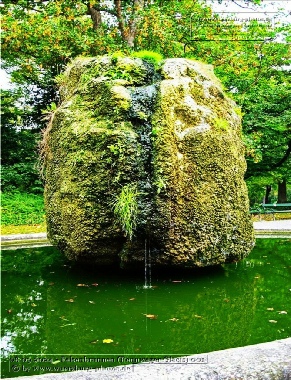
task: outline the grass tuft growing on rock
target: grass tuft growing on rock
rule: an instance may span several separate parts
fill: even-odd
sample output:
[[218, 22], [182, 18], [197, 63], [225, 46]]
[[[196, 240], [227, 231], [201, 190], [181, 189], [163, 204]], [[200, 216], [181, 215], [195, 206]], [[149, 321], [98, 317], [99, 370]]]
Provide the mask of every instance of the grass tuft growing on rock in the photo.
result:
[[124, 186], [121, 191], [121, 193], [117, 197], [114, 203], [114, 213], [122, 227], [125, 234], [125, 236], [129, 236], [130, 240], [132, 240], [133, 233], [136, 226], [137, 211], [138, 209], [137, 201], [138, 193], [136, 185], [129, 184]]

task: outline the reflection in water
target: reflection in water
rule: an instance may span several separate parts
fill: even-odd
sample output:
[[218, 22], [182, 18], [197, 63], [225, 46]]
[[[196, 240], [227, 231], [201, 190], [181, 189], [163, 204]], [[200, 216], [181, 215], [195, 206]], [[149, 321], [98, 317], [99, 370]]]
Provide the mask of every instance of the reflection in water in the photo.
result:
[[[10, 377], [16, 375], [10, 373], [5, 362], [11, 354], [18, 354], [75, 355], [82, 354], [105, 357], [129, 356], [144, 357], [148, 354], [162, 356], [185, 355], [199, 353], [286, 338], [291, 335], [290, 326], [290, 240], [261, 239], [250, 256], [241, 262], [198, 271], [174, 271], [161, 273], [153, 268], [151, 283], [144, 283], [151, 289], [144, 289], [142, 273], [118, 272], [107, 272], [71, 266], [51, 247], [30, 250], [6, 251], [3, 256], [2, 305], [2, 337], [3, 374]], [[115, 365], [120, 363], [112, 361], [105, 365]], [[40, 373], [49, 370], [39, 369]]]

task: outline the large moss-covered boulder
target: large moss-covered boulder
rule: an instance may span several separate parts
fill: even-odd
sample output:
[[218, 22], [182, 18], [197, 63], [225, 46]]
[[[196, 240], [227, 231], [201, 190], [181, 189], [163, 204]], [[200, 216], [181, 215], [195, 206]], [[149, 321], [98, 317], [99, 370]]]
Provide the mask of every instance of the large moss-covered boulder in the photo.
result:
[[196, 61], [184, 59], [166, 59], [158, 69], [139, 58], [105, 56], [92, 58], [77, 58], [59, 79], [62, 102], [53, 115], [44, 136], [43, 149], [45, 176], [45, 200], [49, 238], [71, 259], [83, 262], [103, 264], [120, 263], [130, 265], [143, 262], [145, 250], [155, 264], [191, 267], [214, 265], [241, 259], [251, 251], [254, 239], [252, 226], [248, 213], [248, 199], [246, 186], [243, 179], [246, 166], [242, 141], [240, 119], [236, 106], [225, 94], [211, 67]]

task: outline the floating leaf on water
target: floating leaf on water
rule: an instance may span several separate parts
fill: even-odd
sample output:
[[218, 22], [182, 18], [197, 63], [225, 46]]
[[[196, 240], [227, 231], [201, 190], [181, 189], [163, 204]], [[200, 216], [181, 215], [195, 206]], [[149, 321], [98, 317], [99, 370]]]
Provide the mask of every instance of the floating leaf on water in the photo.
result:
[[135, 298], [131, 298], [128, 300], [132, 301], [136, 299]]
[[92, 301], [89, 300], [90, 305], [91, 304], [96, 304], [94, 303], [96, 302]]
[[103, 339], [103, 343], [108, 343], [106, 344], [111, 343], [114, 341], [111, 339]]
[[32, 307], [36, 307], [37, 305], [34, 303], [31, 304]]
[[198, 315], [194, 315], [194, 317], [199, 319], [204, 318], [202, 316]]
[[279, 314], [287, 314], [287, 311], [279, 311]]
[[68, 323], [70, 324], [66, 324], [59, 327], [61, 327], [64, 328], [62, 327], [73, 326], [77, 324], [75, 323]]
[[15, 297], [17, 301], [21, 304], [25, 303], [24, 302], [23, 298], [21, 296], [17, 295], [15, 296], [17, 297]]
[[268, 311], [274, 311], [274, 308], [267, 308]]
[[53, 361], [52, 364], [55, 365], [61, 362], [59, 361], [61, 360], [55, 360], [57, 361]]
[[270, 323], [277, 323], [277, 321], [275, 320], [269, 320]]
[[150, 319], [157, 319], [157, 315], [149, 314], [142, 314], [145, 316]]
[[72, 298], [71, 298], [64, 301], [69, 302], [71, 303], [76, 301]]

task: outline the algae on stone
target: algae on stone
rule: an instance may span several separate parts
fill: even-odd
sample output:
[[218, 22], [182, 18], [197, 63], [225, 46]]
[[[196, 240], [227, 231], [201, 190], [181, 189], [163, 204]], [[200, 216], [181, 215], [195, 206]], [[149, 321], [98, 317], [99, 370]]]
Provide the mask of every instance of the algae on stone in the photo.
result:
[[55, 112], [46, 132], [43, 144], [45, 176], [45, 197], [49, 237], [70, 259], [101, 264], [121, 263], [128, 266], [143, 261], [145, 241], [150, 242], [153, 264], [195, 267], [219, 264], [241, 259], [251, 251], [254, 239], [252, 226], [248, 213], [248, 196], [243, 177], [246, 167], [240, 121], [234, 102], [226, 97], [210, 66], [188, 59], [167, 59], [156, 71], [154, 66], [138, 58], [106, 57], [77, 58], [59, 78], [62, 102]]

